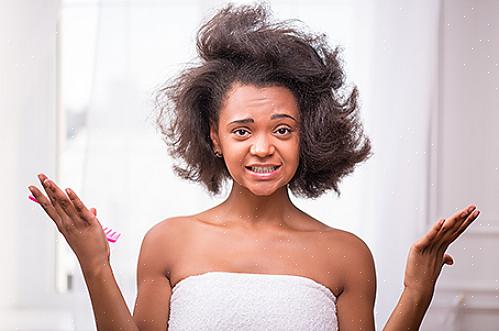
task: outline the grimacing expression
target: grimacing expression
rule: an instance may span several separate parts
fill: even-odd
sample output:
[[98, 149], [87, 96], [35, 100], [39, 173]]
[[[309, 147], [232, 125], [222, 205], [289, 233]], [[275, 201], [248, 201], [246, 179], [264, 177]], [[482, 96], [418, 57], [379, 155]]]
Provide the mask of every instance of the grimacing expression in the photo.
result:
[[[300, 113], [295, 96], [288, 88], [281, 86], [258, 87], [253, 85], [244, 85], [240, 83], [234, 83], [227, 93], [222, 104], [219, 114], [218, 133], [211, 126], [210, 133], [214, 150], [221, 152], [229, 172], [235, 183], [247, 189], [257, 196], [266, 196], [270, 195], [288, 184], [295, 174], [299, 163], [299, 143]], [[255, 165], [267, 165], [278, 166], [270, 168], [265, 167], [251, 168]]]

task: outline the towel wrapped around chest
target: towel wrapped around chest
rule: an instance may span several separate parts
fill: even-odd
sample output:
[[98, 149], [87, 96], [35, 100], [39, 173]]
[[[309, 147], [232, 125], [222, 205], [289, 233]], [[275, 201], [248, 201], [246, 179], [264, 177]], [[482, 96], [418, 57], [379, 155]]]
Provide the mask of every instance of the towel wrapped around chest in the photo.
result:
[[337, 331], [336, 298], [329, 288], [309, 278], [303, 276], [220, 272], [208, 272], [198, 275], [192, 275], [178, 282], [172, 290], [168, 326], [168, 331], [226, 331], [233, 330], [262, 331], [266, 330], [279, 331]]

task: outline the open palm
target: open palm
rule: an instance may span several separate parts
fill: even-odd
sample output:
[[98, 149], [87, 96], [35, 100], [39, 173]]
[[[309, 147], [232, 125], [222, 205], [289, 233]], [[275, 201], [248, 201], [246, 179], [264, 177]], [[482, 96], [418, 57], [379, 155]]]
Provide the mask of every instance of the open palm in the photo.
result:
[[467, 207], [458, 211], [448, 218], [437, 221], [429, 231], [420, 239], [413, 244], [410, 250], [405, 273], [404, 284], [406, 288], [413, 289], [421, 293], [432, 294], [438, 277], [444, 264], [452, 265], [454, 263], [453, 259], [450, 255], [445, 253], [449, 245], [455, 241], [468, 227], [478, 216], [480, 211], [472, 204]]
[[70, 247], [76, 255], [82, 266], [87, 265], [92, 267], [96, 265], [104, 265], [109, 262], [110, 249], [104, 232], [96, 216], [97, 213], [95, 208], [88, 209], [75, 193], [71, 190], [67, 188], [66, 195], [55, 183], [41, 173], [38, 177], [47, 195], [45, 196], [36, 186], [30, 186], [29, 189], [45, 211], [55, 224], [59, 232], [63, 235]]

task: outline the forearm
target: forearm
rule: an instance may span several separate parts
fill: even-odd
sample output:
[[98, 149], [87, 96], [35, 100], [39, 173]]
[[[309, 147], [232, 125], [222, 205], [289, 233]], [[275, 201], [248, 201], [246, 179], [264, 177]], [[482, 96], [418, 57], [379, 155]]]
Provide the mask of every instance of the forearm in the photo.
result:
[[382, 331], [392, 331], [409, 330], [414, 331], [419, 329], [427, 309], [430, 305], [433, 293], [424, 293], [416, 291], [412, 291], [406, 288], [404, 289], [397, 305], [391, 314]]
[[114, 330], [129, 331], [139, 331], [139, 330], [133, 319], [115, 279], [110, 265], [108, 264], [99, 268], [91, 267], [81, 267], [86, 282], [90, 297], [98, 331], [110, 331]]

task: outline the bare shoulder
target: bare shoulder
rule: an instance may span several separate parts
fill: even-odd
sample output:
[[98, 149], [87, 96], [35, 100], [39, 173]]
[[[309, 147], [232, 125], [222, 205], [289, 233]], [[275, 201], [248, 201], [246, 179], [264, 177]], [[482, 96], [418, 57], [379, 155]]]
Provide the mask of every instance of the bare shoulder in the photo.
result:
[[169, 315], [169, 302], [172, 289], [170, 280], [168, 276], [170, 266], [172, 262], [172, 257], [176, 251], [172, 251], [172, 241], [178, 241], [177, 235], [181, 228], [181, 222], [174, 218], [167, 219], [152, 226], [145, 235], [141, 245], [137, 268], [137, 295], [134, 307], [133, 318], [140, 330], [165, 330], [167, 327], [167, 323]]
[[193, 227], [195, 223], [193, 216], [177, 216], [173, 217], [170, 217], [163, 220], [152, 226], [146, 233], [143, 240], [148, 240], [154, 242], [158, 245], [172, 245], [178, 248], [177, 244], [183, 241], [183, 238], [187, 237], [193, 231]]
[[[327, 266], [328, 270], [335, 270], [338, 277], [342, 279], [341, 283], [347, 285], [351, 273], [357, 272], [374, 273], [374, 260], [370, 250], [366, 242], [354, 233], [337, 228], [332, 227], [306, 214], [306, 217], [299, 223], [307, 224], [307, 228], [316, 234], [308, 238], [315, 243], [319, 243], [322, 254]], [[338, 275], [343, 274], [342, 278]]]
[[171, 239], [181, 232], [186, 231], [191, 224], [192, 216], [176, 216], [167, 218], [159, 222], [154, 225], [146, 232], [145, 237], [159, 238], [166, 239], [167, 235]]
[[177, 256], [179, 256], [185, 246], [185, 238], [190, 237], [193, 222], [189, 216], [177, 216], [168, 218], [153, 225], [145, 234], [142, 243], [142, 248], [148, 247], [147, 251], [155, 255], [155, 259], [160, 264], [164, 274], [169, 276], [171, 267], [175, 262]]
[[340, 230], [330, 231], [329, 240], [337, 243], [338, 255], [337, 261], [341, 261], [341, 271], [343, 289], [337, 300], [337, 308], [339, 325], [343, 325], [343, 329], [353, 329], [374, 330], [374, 319], [373, 312], [376, 294], [376, 275], [374, 259], [372, 254], [367, 244], [358, 236], [347, 231]]
[[142, 243], [143, 247], [145, 245], [155, 248], [152, 250], [159, 251], [165, 251], [161, 248], [165, 248], [178, 238], [178, 234], [182, 231], [182, 227], [186, 223], [181, 221], [181, 217], [172, 217], [159, 222], [152, 226], [145, 234]]
[[349, 287], [355, 286], [360, 277], [365, 279], [375, 285], [375, 272], [374, 259], [370, 249], [363, 239], [353, 233], [343, 230], [334, 228], [330, 228], [322, 238], [325, 238], [321, 242], [322, 247], [321, 251], [327, 256], [326, 263], [329, 270], [335, 270], [337, 275], [340, 280], [341, 288], [346, 291]]
[[370, 255], [371, 253], [369, 248], [365, 241], [355, 234], [351, 232], [335, 228], [331, 228], [328, 232], [329, 236], [329, 240], [337, 242], [341, 247], [342, 250], [349, 251], [357, 255]]

